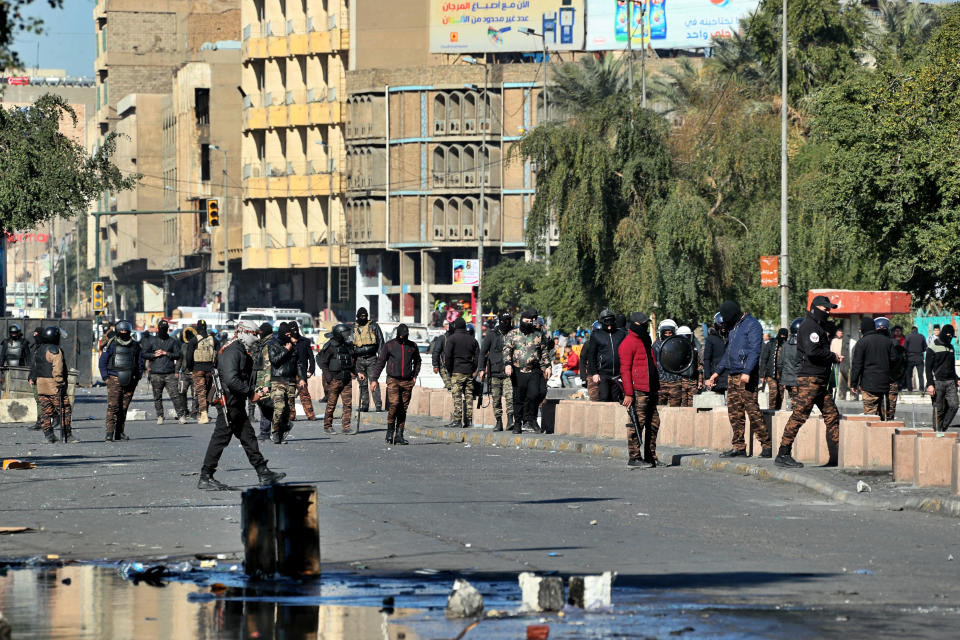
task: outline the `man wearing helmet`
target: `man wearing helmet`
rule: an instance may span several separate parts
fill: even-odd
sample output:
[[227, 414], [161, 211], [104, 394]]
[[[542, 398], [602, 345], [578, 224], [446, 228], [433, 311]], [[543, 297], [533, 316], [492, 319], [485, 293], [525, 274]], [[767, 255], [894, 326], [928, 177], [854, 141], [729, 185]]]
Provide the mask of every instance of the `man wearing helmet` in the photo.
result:
[[514, 421], [513, 392], [510, 379], [505, 372], [505, 363], [503, 355], [503, 348], [505, 337], [512, 329], [512, 318], [509, 312], [501, 312], [495, 329], [489, 329], [484, 337], [480, 353], [479, 374], [481, 378], [488, 375], [492, 399], [495, 421], [495, 431], [503, 431], [503, 404], [506, 403], [507, 425], [511, 427]]
[[728, 415], [733, 435], [731, 449], [722, 453], [721, 457], [747, 456], [745, 437], [747, 416], [749, 417], [751, 428], [755, 429], [762, 446], [760, 457], [767, 458], [772, 457], [771, 437], [763, 421], [758, 402], [759, 364], [762, 347], [762, 328], [759, 322], [748, 313], [744, 313], [735, 301], [726, 301], [721, 304], [720, 315], [729, 337], [723, 359], [706, 384], [708, 388], [713, 386], [720, 374], [728, 373], [728, 391], [727, 395]]
[[861, 338], [854, 347], [850, 377], [850, 387], [853, 392], [860, 390], [865, 414], [880, 416], [881, 420], [887, 419], [884, 412], [883, 399], [889, 391], [890, 365], [896, 356], [894, 347], [889, 338], [876, 331], [876, 321], [864, 317], [861, 324]]
[[297, 383], [299, 371], [299, 358], [296, 349], [296, 340], [285, 321], [279, 324], [277, 335], [268, 344], [268, 357], [270, 366], [271, 396], [274, 406], [271, 435], [274, 444], [282, 444], [285, 436], [290, 430], [290, 415], [294, 413], [297, 393]]
[[[713, 324], [708, 330], [708, 334], [705, 340], [703, 355], [703, 380], [709, 379], [718, 367], [724, 355], [726, 347], [726, 332], [723, 328], [722, 320], [718, 312], [713, 319]], [[726, 392], [728, 384], [728, 376], [724, 374], [717, 377], [712, 389], [716, 393], [722, 394]]]
[[0, 366], [7, 367], [16, 366], [18, 367], [27, 366], [30, 361], [29, 356], [29, 349], [26, 341], [23, 336], [21, 329], [18, 324], [11, 324], [8, 330], [8, 337], [0, 343]]
[[660, 363], [661, 351], [664, 341], [674, 335], [677, 329], [677, 323], [671, 319], [666, 319], [659, 324], [657, 330], [658, 338], [652, 346], [654, 357], [657, 363], [660, 383], [658, 398], [658, 404], [674, 407], [679, 407], [682, 403], [682, 379], [680, 375], [665, 371]]
[[156, 335], [148, 338], [146, 347], [143, 354], [144, 359], [150, 362], [149, 380], [151, 384], [158, 425], [163, 424], [164, 418], [162, 395], [165, 388], [175, 408], [179, 424], [185, 424], [187, 411], [185, 397], [178, 393], [176, 375], [177, 362], [181, 357], [181, 349], [179, 340], [169, 335], [169, 323], [162, 319], [158, 322]]
[[693, 407], [693, 397], [697, 392], [701, 384], [700, 346], [689, 326], [679, 326], [676, 335], [683, 337], [689, 341], [693, 347], [692, 360], [690, 364], [684, 371], [680, 373], [681, 381], [681, 407]]
[[791, 323], [789, 331], [789, 336], [782, 349], [783, 355], [783, 363], [780, 383], [786, 393], [781, 395], [785, 398], [788, 393], [791, 405], [796, 402], [797, 394], [798, 376], [799, 364], [797, 347], [798, 341], [798, 334], [803, 318], [795, 318]]
[[598, 384], [590, 370], [593, 364], [593, 350], [596, 346], [592, 338], [601, 330], [603, 325], [599, 321], [595, 321], [592, 325], [590, 334], [582, 348], [580, 355], [580, 376], [586, 385], [589, 400], [594, 402], [599, 400], [599, 391]]
[[38, 396], [40, 423], [44, 435], [48, 442], [55, 443], [57, 439], [52, 426], [52, 417], [59, 411], [65, 442], [71, 443], [78, 441], [72, 434], [71, 422], [72, 410], [67, 391], [67, 377], [68, 371], [63, 352], [60, 348], [60, 329], [54, 325], [43, 329], [39, 336], [39, 343], [33, 354], [31, 368], [28, 378], [30, 384], [36, 389]]
[[782, 382], [784, 349], [788, 336], [787, 328], [779, 328], [775, 338], [764, 345], [761, 354], [761, 379], [765, 379], [768, 390], [768, 410], [780, 410], [783, 400], [783, 387]]
[[[591, 345], [588, 351], [590, 360], [587, 365], [587, 373], [597, 385], [597, 400], [601, 402], [620, 402], [620, 386], [616, 379], [620, 374], [620, 361], [618, 351], [620, 344], [626, 336], [626, 330], [617, 328], [615, 312], [605, 308], [600, 315], [601, 329], [592, 333], [590, 340]], [[552, 350], [548, 349], [551, 365], [553, 356]]]
[[342, 433], [351, 433], [352, 403], [352, 381], [354, 377], [366, 377], [361, 373], [357, 373], [354, 349], [350, 342], [352, 331], [347, 324], [338, 324], [326, 336], [328, 340], [317, 357], [317, 361], [320, 367], [327, 400], [324, 418], [324, 429], [326, 433], [334, 434], [333, 417], [338, 399], [342, 399]]
[[893, 420], [897, 404], [901, 381], [904, 375], [907, 364], [907, 356], [903, 343], [902, 330], [899, 326], [894, 328], [895, 335], [891, 336], [891, 324], [888, 318], [880, 317], [874, 321], [877, 332], [889, 340], [893, 348], [893, 354], [890, 362], [889, 381], [887, 391], [883, 396], [883, 414], [887, 420]]
[[132, 336], [133, 326], [127, 321], [117, 322], [115, 339], [102, 351], [99, 361], [100, 375], [107, 385], [108, 397], [107, 411], [105, 423], [105, 441], [120, 441], [129, 439], [125, 432], [126, 415], [136, 387], [144, 372], [144, 359], [140, 345]]
[[261, 399], [260, 393], [256, 390], [253, 372], [253, 363], [250, 352], [255, 346], [259, 337], [257, 325], [248, 319], [238, 322], [236, 337], [221, 348], [216, 360], [216, 368], [222, 384], [223, 397], [202, 465], [198, 486], [200, 490], [238, 490], [213, 478], [222, 453], [233, 437], [238, 438], [250, 464], [256, 469], [260, 487], [273, 485], [285, 477], [286, 473], [277, 473], [270, 470], [260, 451], [254, 431], [246, 412], [247, 399], [255, 403]]
[[828, 388], [828, 380], [833, 364], [843, 362], [843, 356], [833, 353], [828, 346], [833, 326], [829, 321], [830, 310], [838, 307], [825, 296], [816, 296], [811, 303], [810, 311], [800, 325], [797, 345], [799, 361], [797, 397], [793, 401], [793, 413], [784, 430], [775, 464], [780, 467], [799, 468], [804, 466], [791, 456], [792, 445], [800, 429], [807, 420], [814, 406], [819, 408], [824, 419], [829, 453], [829, 464], [836, 465], [839, 436], [839, 414]]

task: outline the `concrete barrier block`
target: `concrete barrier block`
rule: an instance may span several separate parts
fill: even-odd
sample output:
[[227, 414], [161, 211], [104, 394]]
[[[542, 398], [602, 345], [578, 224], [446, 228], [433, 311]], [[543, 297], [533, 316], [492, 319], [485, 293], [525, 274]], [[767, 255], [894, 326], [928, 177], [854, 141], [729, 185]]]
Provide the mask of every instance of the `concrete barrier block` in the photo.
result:
[[[140, 421], [146, 419], [146, 411], [138, 409], [128, 409], [126, 416], [126, 421]], [[215, 411], [211, 416], [211, 421], [215, 420]]]
[[453, 413], [453, 396], [450, 392], [442, 394], [441, 413], [441, 417], [445, 420], [451, 420]]
[[729, 413], [726, 407], [712, 409], [711, 414], [710, 426], [711, 438], [709, 448], [714, 450], [721, 451], [729, 449], [732, 438], [732, 433], [729, 422]]
[[866, 422], [861, 420], [851, 420], [844, 418], [839, 422], [839, 434], [838, 467], [848, 469], [861, 467], [864, 459], [864, 445]]
[[441, 418], [443, 415], [443, 409], [444, 397], [450, 395], [444, 391], [440, 393], [433, 391], [429, 396], [428, 415], [435, 418]]
[[817, 422], [820, 417], [811, 415], [801, 428], [794, 442], [792, 454], [796, 460], [809, 463], [816, 463], [818, 457], [817, 453], [818, 435]]
[[542, 577], [529, 572], [524, 572], [519, 575], [519, 582], [522, 594], [522, 609], [526, 611], [540, 612], [545, 611], [560, 611], [565, 605], [564, 587], [562, 578], [556, 576]]
[[315, 402], [315, 406], [319, 401], [324, 395], [322, 385], [321, 375], [318, 370], [317, 374], [307, 379], [307, 385], [308, 391], [311, 397]]
[[960, 495], [960, 441], [952, 448], [951, 474], [951, 493], [954, 495]]
[[875, 422], [863, 422], [864, 430], [862, 468], [872, 470], [892, 470], [893, 458], [892, 438], [896, 429], [906, 427], [902, 421], [877, 421]]
[[928, 428], [896, 428], [892, 437], [892, 455], [893, 479], [897, 482], [914, 482], [914, 464], [916, 441], [919, 433], [925, 431], [933, 431]]
[[614, 418], [610, 421], [604, 421], [599, 426], [597, 437], [604, 439], [612, 439], [622, 437], [622, 425], [626, 424], [633, 428], [632, 423], [626, 410], [619, 405], [614, 412]]
[[588, 411], [589, 402], [579, 401], [571, 404], [570, 409], [570, 421], [569, 434], [575, 436], [581, 436], [584, 432], [584, 424]]
[[712, 424], [713, 420], [712, 411], [708, 409], [704, 410], [695, 409], [694, 422], [694, 439], [693, 446], [700, 448], [711, 448], [712, 442]]
[[[684, 447], [693, 447], [695, 442], [695, 416], [686, 412], [688, 408], [678, 407], [670, 407], [669, 410], [674, 414], [672, 419], [676, 422], [677, 445]], [[690, 411], [696, 411], [696, 409], [689, 408]]]
[[914, 452], [914, 485], [919, 486], [952, 486], [952, 464], [953, 456], [952, 449], [956, 446], [958, 433], [954, 432], [941, 433], [933, 432], [922, 432], [917, 435]]
[[675, 419], [675, 415], [669, 411], [670, 407], [660, 406], [656, 406], [660, 421], [660, 425], [657, 438], [658, 445], [673, 446], [677, 446], [677, 436], [676, 429], [677, 423]]
[[724, 394], [711, 391], [705, 391], [694, 396], [693, 401], [693, 407], [699, 409], [710, 409], [724, 407], [726, 406], [725, 398]]
[[571, 418], [573, 411], [573, 404], [581, 402], [574, 400], [561, 400], [558, 404], [555, 419], [555, 433], [559, 435], [567, 435], [571, 434]]
[[6, 399], [0, 400], [0, 423], [32, 423], [36, 421], [37, 417], [37, 413], [36, 402], [31, 398], [27, 399]]
[[772, 420], [772, 441], [775, 454], [784, 433], [786, 426], [792, 415], [792, 411], [780, 410], [782, 411], [776, 411]]

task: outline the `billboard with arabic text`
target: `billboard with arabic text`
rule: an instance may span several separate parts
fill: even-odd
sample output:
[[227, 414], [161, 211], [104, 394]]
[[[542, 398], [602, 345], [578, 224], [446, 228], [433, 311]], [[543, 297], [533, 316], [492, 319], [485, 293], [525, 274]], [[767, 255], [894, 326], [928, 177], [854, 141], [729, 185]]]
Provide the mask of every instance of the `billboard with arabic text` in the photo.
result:
[[653, 49], [691, 49], [709, 47], [713, 38], [729, 37], [739, 31], [739, 20], [756, 10], [759, 0], [632, 0], [632, 5], [628, 5], [629, 0], [586, 0], [587, 18], [586, 49], [594, 51], [625, 49], [627, 45], [628, 29], [627, 24], [629, 16], [632, 45], [639, 49], [645, 40]]
[[486, 0], [478, 1], [430, 0], [430, 52], [435, 53], [470, 54], [475, 53], [537, 52], [543, 50], [543, 39], [522, 32], [525, 28], [545, 36], [547, 50], [583, 50], [585, 29], [584, 0]]

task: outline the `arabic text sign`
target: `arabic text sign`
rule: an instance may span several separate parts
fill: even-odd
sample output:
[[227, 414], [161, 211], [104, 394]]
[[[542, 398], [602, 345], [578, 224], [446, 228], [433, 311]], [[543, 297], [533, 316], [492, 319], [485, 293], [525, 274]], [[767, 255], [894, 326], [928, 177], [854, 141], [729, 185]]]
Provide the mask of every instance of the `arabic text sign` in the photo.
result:
[[648, 44], [657, 49], [679, 48], [684, 49], [709, 47], [713, 38], [730, 37], [739, 30], [739, 20], [755, 10], [759, 0], [634, 0], [632, 7], [628, 7], [628, 0], [586, 0], [588, 14], [586, 44], [586, 50], [606, 50], [625, 49], [627, 45], [627, 16], [630, 9], [632, 41], [634, 46], [641, 46], [644, 30]]
[[761, 282], [761, 287], [778, 287], [778, 277], [779, 256], [761, 256], [760, 260]]
[[548, 50], [582, 50], [585, 30], [584, 0], [488, 0], [476, 1], [430, 0], [430, 51], [434, 53], [471, 53], [541, 51], [544, 45], [541, 38], [525, 34], [520, 30], [529, 29], [544, 34]]

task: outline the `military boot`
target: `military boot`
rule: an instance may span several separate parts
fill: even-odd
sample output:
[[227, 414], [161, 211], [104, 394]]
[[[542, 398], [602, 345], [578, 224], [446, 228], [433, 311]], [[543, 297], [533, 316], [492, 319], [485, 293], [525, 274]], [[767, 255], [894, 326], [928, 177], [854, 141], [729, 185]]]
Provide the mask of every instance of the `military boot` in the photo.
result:
[[502, 418], [498, 417], [497, 416], [495, 426], [493, 430], [493, 431], [497, 432], [501, 432], [503, 431], [503, 427]]
[[385, 444], [394, 444], [394, 435], [395, 431], [394, 427], [390, 427], [388, 426], [385, 438]]
[[30, 430], [41, 430], [41, 421], [39, 415], [38, 416], [35, 422], [30, 428]]
[[462, 427], [462, 422], [458, 420], [453, 420], [447, 424], [443, 426], [443, 428], [450, 429], [458, 429]]
[[76, 443], [80, 441], [72, 434], [72, 430], [68, 430], [65, 435], [63, 442], [66, 443]]
[[221, 482], [215, 479], [212, 474], [202, 470], [198, 482], [198, 489], [212, 491], [237, 491], [240, 490], [236, 488]]
[[515, 421], [511, 430], [513, 434], [521, 434], [522, 432], [522, 428], [521, 423], [519, 419], [515, 420]]
[[787, 446], [781, 446], [775, 459], [775, 465], [779, 467], [792, 468], [802, 468], [804, 465], [793, 458], [791, 454], [791, 447]]
[[54, 432], [53, 428], [42, 431], [44, 436], [49, 443], [57, 443], [58, 439]]
[[265, 463], [264, 465], [256, 469], [259, 481], [259, 487], [265, 487], [274, 485], [287, 476], [287, 474], [282, 472], [274, 472], [268, 469]]
[[404, 439], [403, 435], [404, 431], [404, 427], [397, 427], [394, 438], [394, 443], [397, 445], [409, 445], [409, 442]]
[[463, 428], [468, 429], [473, 427], [472, 422], [473, 421], [469, 419], [465, 419], [463, 424]]

